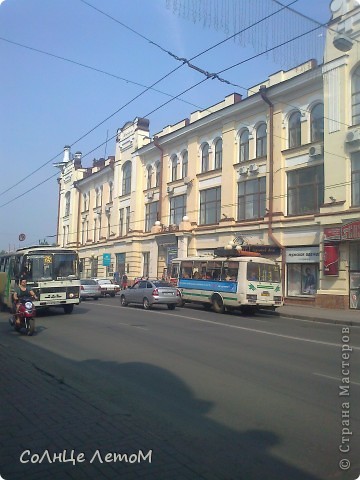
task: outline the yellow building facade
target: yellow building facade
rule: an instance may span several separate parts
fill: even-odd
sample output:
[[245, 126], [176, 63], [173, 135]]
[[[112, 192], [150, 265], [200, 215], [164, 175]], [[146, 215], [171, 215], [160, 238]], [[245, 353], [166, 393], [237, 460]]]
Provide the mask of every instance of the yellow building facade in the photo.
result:
[[[360, 308], [360, 59], [359, 52], [360, 30], [360, 6], [355, 0], [331, 1], [332, 18], [327, 31], [323, 64], [319, 66], [311, 60], [290, 70], [277, 72], [249, 90], [245, 99], [235, 92], [207, 110], [192, 112], [189, 118], [167, 127], [151, 137], [149, 131], [149, 120], [137, 118], [117, 131], [114, 157], [96, 160], [90, 168], [83, 168], [80, 153], [73, 154], [65, 146], [63, 162], [57, 165], [60, 169], [59, 188], [58, 243], [78, 248], [83, 264], [83, 276], [113, 276], [114, 272], [125, 273], [131, 279], [140, 276], [160, 277], [168, 275], [172, 258], [211, 253], [216, 247], [244, 241], [282, 264], [285, 302], [340, 308]], [[105, 254], [110, 254], [110, 266], [103, 261]]]

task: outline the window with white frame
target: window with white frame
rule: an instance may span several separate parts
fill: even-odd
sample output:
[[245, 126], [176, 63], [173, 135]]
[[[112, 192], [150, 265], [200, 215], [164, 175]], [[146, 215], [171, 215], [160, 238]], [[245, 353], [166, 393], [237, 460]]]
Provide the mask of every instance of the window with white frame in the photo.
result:
[[360, 124], [360, 65], [354, 72], [352, 78], [352, 125], [356, 125]]
[[241, 132], [240, 136], [239, 153], [239, 162], [243, 162], [249, 160], [249, 131], [250, 130], [246, 129]]
[[300, 111], [295, 111], [290, 115], [288, 125], [288, 144], [289, 148], [295, 148], [300, 146], [301, 144], [301, 115]]
[[154, 225], [158, 218], [158, 201], [157, 201], [146, 204], [145, 209], [145, 232], [147, 232], [151, 231], [152, 226]]
[[126, 236], [129, 233], [130, 229], [130, 206], [127, 206], [126, 209]]
[[214, 168], [217, 169], [221, 169], [222, 167], [222, 149], [223, 143], [221, 138], [217, 140], [215, 144], [215, 164]]
[[200, 225], [213, 224], [220, 222], [221, 208], [221, 187], [216, 187], [214, 188], [207, 189], [200, 192]]
[[121, 238], [124, 234], [124, 208], [121, 208], [119, 211], [119, 235]]
[[352, 204], [351, 202], [352, 207], [360, 207], [360, 152], [355, 153], [351, 154], [351, 188]]
[[264, 217], [266, 212], [265, 208], [266, 206], [266, 176], [245, 181], [238, 182], [238, 220], [244, 220]]
[[324, 137], [324, 106], [322, 103], [318, 103], [312, 108], [310, 116], [311, 142], [321, 141]]
[[178, 159], [177, 155], [174, 155], [171, 160], [171, 181], [176, 181], [178, 178], [177, 169], [178, 171]]
[[71, 192], [66, 192], [65, 197], [65, 211], [64, 216], [69, 216], [70, 212], [70, 206]]
[[150, 252], [144, 252], [143, 255], [143, 277], [147, 278], [149, 276], [150, 266]]
[[174, 224], [179, 225], [183, 218], [186, 214], [186, 195], [180, 195], [178, 196], [172, 197], [170, 200], [170, 224]]
[[151, 165], [148, 165], [147, 168], [147, 183], [146, 188], [149, 189], [152, 187], [152, 181], [153, 169]]
[[182, 155], [182, 178], [185, 178], [187, 175], [188, 177], [188, 152], [186, 151], [184, 151]]
[[288, 215], [295, 215], [318, 212], [324, 201], [324, 165], [319, 165], [313, 167], [303, 168], [288, 172], [287, 175], [288, 186], [287, 190], [288, 202]]
[[204, 143], [201, 149], [201, 173], [209, 171], [209, 147], [208, 143]]
[[256, 158], [262, 157], [267, 155], [267, 128], [266, 123], [262, 123], [257, 127], [256, 134]]
[[131, 162], [129, 161], [124, 164], [124, 165], [122, 173], [122, 195], [126, 195], [131, 193]]
[[160, 186], [161, 174], [161, 166], [160, 162], [157, 162], [155, 166], [156, 170], [155, 175], [155, 187], [159, 187]]
[[111, 182], [109, 182], [109, 203], [113, 202], [113, 183]]

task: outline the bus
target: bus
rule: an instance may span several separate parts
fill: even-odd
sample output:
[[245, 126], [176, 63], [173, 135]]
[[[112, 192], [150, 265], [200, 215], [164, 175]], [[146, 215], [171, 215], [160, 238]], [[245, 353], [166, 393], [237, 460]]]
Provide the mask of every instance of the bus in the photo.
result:
[[175, 258], [172, 262], [171, 279], [175, 282], [180, 291], [183, 303], [196, 303], [201, 304], [207, 309], [211, 308], [218, 313], [239, 309], [245, 313], [253, 313], [260, 309], [269, 309], [273, 310], [283, 305], [282, 286], [279, 265], [272, 260], [262, 257], [259, 253], [247, 251], [240, 252], [234, 249], [230, 251], [224, 248], [219, 248], [214, 250], [214, 255], [201, 256], [182, 258]]
[[79, 275], [80, 267], [78, 253], [72, 249], [40, 245], [19, 249], [13, 252], [0, 255], [0, 305], [3, 309], [7, 307], [11, 309], [13, 305], [13, 293], [21, 278], [26, 278], [28, 287], [33, 290], [37, 298], [34, 302], [35, 308], [62, 307], [65, 313], [69, 314], [73, 311], [74, 305], [78, 305], [80, 300], [80, 279]]

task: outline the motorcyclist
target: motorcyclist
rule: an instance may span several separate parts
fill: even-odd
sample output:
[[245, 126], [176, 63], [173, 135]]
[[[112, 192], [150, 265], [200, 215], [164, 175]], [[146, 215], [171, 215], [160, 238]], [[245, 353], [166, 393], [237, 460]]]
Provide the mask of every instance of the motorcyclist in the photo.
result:
[[15, 308], [15, 323], [19, 325], [20, 321], [19, 317], [17, 314], [21, 301], [22, 297], [33, 297], [34, 300], [38, 299], [37, 298], [33, 290], [29, 289], [27, 286], [27, 282], [26, 278], [22, 277], [21, 278], [19, 284], [15, 289], [13, 296]]

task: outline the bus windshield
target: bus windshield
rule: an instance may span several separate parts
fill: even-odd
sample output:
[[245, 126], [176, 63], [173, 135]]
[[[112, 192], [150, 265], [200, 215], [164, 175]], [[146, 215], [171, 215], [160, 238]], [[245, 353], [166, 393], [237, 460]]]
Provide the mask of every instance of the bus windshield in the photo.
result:
[[51, 253], [45, 254], [29, 254], [25, 256], [23, 264], [22, 275], [26, 277], [28, 281], [33, 282], [49, 280], [57, 280], [67, 278], [78, 278], [78, 259], [76, 253]]
[[267, 282], [271, 282], [278, 283], [280, 282], [280, 269], [278, 265], [274, 265], [270, 264], [254, 262], [249, 262], [247, 266], [247, 281]]

